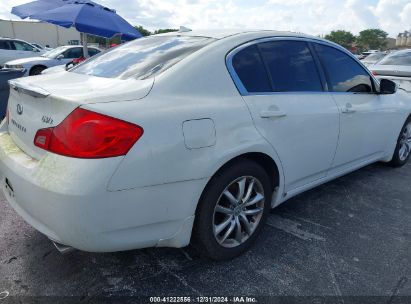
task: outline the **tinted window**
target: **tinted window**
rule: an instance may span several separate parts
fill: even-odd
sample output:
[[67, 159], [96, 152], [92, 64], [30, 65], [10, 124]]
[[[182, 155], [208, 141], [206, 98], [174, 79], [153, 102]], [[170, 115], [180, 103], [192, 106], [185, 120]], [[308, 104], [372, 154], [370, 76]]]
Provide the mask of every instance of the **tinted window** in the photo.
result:
[[197, 37], [159, 36], [141, 38], [99, 54], [86, 61], [85, 63], [73, 68], [70, 72], [97, 76], [100, 77], [125, 79], [129, 78], [144, 79], [152, 77], [160, 73], [174, 65], [192, 53], [193, 53], [215, 40], [209, 38]]
[[411, 52], [399, 52], [388, 56], [379, 62], [378, 64], [383, 65], [398, 65], [411, 66]]
[[264, 61], [267, 66], [269, 72], [273, 83], [274, 91], [278, 92], [313, 91], [321, 91], [323, 90], [319, 74], [315, 63], [307, 43], [299, 41], [271, 41], [259, 44], [259, 48]]
[[256, 45], [252, 45], [238, 52], [233, 58], [233, 67], [235, 70], [243, 85], [248, 92], [270, 92], [271, 88], [268, 77], [261, 58], [258, 49]]
[[33, 51], [35, 50], [33, 46], [32, 46], [27, 43], [26, 43], [19, 41], [14, 41], [14, 45], [16, 50], [23, 51]]
[[83, 57], [83, 49], [79, 47], [75, 48], [73, 48], [69, 49], [63, 53], [64, 58], [71, 59], [75, 59]]
[[372, 92], [372, 84], [370, 75], [365, 70], [363, 67], [347, 54], [334, 48], [318, 44], [315, 44], [315, 48], [318, 54], [328, 79], [330, 91], [337, 92]]
[[100, 53], [100, 51], [96, 49], [89, 49], [88, 51], [90, 56], [92, 57], [93, 56], [99, 53]]
[[11, 50], [12, 48], [10, 42], [6, 40], [0, 40], [0, 49], [7, 50]]

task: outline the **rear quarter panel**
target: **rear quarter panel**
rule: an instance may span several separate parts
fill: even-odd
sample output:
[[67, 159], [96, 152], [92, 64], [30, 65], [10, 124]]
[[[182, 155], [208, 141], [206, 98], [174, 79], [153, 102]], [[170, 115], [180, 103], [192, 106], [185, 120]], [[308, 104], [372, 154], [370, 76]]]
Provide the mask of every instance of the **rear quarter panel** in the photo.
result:
[[[155, 79], [153, 89], [147, 97], [139, 101], [121, 102], [102, 104], [87, 104], [87, 108], [120, 118], [137, 124], [144, 128], [144, 135], [135, 145], [122, 162], [108, 185], [109, 191], [117, 191], [141, 187], [199, 179], [208, 179], [225, 163], [239, 155], [250, 152], [262, 152], [272, 157], [281, 170], [281, 164], [273, 148], [258, 133], [253, 123], [249, 110], [237, 90], [226, 68], [225, 57], [230, 49], [227, 43], [215, 42], [212, 48], [207, 47], [190, 56]], [[188, 120], [205, 119], [213, 120], [215, 126], [216, 140], [214, 145], [198, 149], [189, 149], [184, 142], [183, 123]]]

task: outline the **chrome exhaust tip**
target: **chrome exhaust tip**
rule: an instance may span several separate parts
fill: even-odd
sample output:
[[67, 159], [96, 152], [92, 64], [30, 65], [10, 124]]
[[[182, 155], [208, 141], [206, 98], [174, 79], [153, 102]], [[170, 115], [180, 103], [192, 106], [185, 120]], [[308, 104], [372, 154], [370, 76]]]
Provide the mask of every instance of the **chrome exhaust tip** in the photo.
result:
[[69, 253], [75, 250], [74, 248], [69, 246], [58, 243], [54, 241], [52, 241], [52, 242], [56, 248], [60, 253], [64, 255]]

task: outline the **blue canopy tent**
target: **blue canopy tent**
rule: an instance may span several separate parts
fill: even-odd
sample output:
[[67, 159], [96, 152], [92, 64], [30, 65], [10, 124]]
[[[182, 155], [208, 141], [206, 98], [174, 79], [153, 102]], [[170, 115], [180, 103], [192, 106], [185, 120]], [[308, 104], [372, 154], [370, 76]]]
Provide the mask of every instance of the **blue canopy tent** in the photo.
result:
[[82, 42], [84, 49], [85, 56], [88, 57], [87, 46], [87, 38], [85, 34], [90, 34], [107, 38], [111, 38], [120, 34], [123, 40], [134, 40], [143, 36], [131, 25], [113, 10], [91, 1], [85, 0], [38, 0], [33, 2], [13, 7], [12, 13], [24, 19], [27, 18], [34, 19], [58, 25], [67, 28], [73, 27], [82, 34]]

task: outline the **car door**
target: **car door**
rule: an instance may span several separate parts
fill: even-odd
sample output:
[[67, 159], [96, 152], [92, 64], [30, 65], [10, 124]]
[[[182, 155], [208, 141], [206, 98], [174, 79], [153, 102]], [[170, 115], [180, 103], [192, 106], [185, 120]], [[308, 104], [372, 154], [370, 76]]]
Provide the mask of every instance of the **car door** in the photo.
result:
[[355, 59], [344, 51], [329, 45], [315, 43], [314, 48], [324, 69], [330, 93], [337, 104], [341, 114], [340, 125], [341, 129], [339, 143], [332, 170], [337, 172], [349, 170], [354, 168], [379, 159], [384, 156], [388, 149], [387, 145], [392, 141], [392, 124], [397, 115], [392, 100], [376, 93], [376, 85], [370, 73]]
[[265, 139], [273, 146], [280, 158], [285, 174], [285, 188], [287, 192], [304, 186], [325, 177], [332, 163], [336, 150], [339, 132], [339, 114], [338, 109], [334, 101], [328, 93], [324, 91], [325, 78], [321, 76], [318, 66], [306, 41], [297, 39], [295, 40], [282, 38], [265, 40], [241, 47], [233, 51], [229, 57], [229, 65], [238, 88], [249, 108], [256, 127]]

